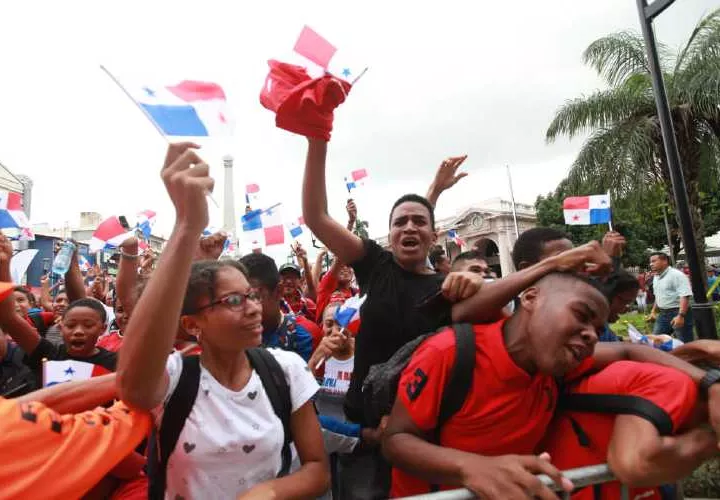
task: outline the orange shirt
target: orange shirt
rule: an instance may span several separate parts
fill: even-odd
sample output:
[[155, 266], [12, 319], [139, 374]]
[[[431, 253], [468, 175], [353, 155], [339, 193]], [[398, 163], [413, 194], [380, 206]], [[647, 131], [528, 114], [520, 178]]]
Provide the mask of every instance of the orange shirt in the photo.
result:
[[[440, 446], [488, 456], [511, 454], [533, 454], [545, 433], [554, 413], [558, 397], [558, 389], [553, 376], [540, 374], [531, 375], [516, 365], [507, 352], [502, 331], [505, 320], [488, 325], [475, 325], [476, 357], [472, 386], [460, 411], [451, 417], [440, 430]], [[448, 329], [431, 337], [419, 346], [401, 376], [398, 387], [398, 399], [405, 407], [410, 417], [419, 429], [429, 431], [436, 427], [441, 398], [455, 362], [455, 335]], [[430, 492], [430, 482], [393, 467], [391, 497], [394, 498]], [[566, 378], [570, 379], [588, 371], [595, 361], [588, 357]], [[441, 486], [441, 490], [452, 489], [457, 487]]]
[[8, 458], [0, 468], [0, 499], [33, 498], [79, 498], [89, 490], [138, 445], [147, 435], [151, 424], [150, 415], [129, 410], [121, 401], [108, 409], [100, 408], [78, 414], [60, 415], [38, 402], [22, 404], [10, 399], [0, 398], [0, 456]]

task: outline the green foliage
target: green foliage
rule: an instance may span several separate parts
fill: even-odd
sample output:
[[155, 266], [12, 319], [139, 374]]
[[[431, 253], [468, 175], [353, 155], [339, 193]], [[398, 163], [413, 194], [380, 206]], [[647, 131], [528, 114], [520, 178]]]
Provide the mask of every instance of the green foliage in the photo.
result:
[[[621, 32], [604, 37], [592, 43], [583, 54], [584, 63], [596, 70], [609, 87], [566, 102], [558, 111], [547, 130], [546, 139], [551, 142], [561, 135], [570, 137], [590, 133], [572, 166], [568, 177], [553, 195], [538, 198], [538, 209], [558, 208], [547, 198], [557, 198], [559, 193], [573, 195], [612, 192], [614, 215], [622, 225], [640, 239], [628, 259], [635, 263], [639, 260], [642, 245], [658, 247], [666, 243], [660, 205], [667, 202], [669, 213], [673, 214], [674, 201], [652, 89], [643, 40], [637, 33]], [[719, 191], [720, 169], [720, 8], [701, 20], [676, 58], [663, 46], [659, 47], [661, 61], [693, 217], [693, 226], [697, 240], [702, 243], [704, 236], [720, 229]], [[571, 228], [569, 232], [575, 241], [597, 233], [597, 229]], [[675, 218], [671, 217], [674, 239], [678, 234]], [[548, 217], [548, 221], [558, 224], [556, 216]], [[658, 231], [648, 226], [659, 226]]]

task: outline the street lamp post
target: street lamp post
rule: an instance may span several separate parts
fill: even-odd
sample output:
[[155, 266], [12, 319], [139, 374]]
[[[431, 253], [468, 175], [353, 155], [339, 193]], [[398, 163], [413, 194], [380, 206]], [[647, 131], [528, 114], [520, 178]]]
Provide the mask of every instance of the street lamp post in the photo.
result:
[[706, 298], [705, 266], [700, 261], [693, 228], [689, 202], [668, 101], [664, 85], [652, 21], [674, 2], [674, 0], [655, 0], [651, 5], [645, 0], [636, 0], [648, 58], [649, 67], [668, 166], [677, 210], [678, 220], [682, 234], [686, 258], [690, 271], [690, 278], [694, 301], [693, 308], [698, 334], [702, 338], [717, 339], [712, 305]]

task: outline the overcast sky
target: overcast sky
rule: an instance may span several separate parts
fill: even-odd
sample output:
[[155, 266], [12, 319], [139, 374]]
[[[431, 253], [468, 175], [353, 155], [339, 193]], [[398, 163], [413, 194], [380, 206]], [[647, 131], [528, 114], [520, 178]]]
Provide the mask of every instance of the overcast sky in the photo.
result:
[[[143, 1], [108, 2], [46, 1], [1, 2], [0, 11], [0, 161], [15, 173], [28, 174], [34, 181], [32, 220], [61, 226], [66, 221], [76, 225], [81, 211], [99, 211], [105, 216], [156, 209], [160, 231], [171, 228], [174, 212], [158, 176], [167, 143], [98, 67], [101, 62], [118, 74], [144, 81], [173, 83], [181, 79], [213, 80], [225, 88], [237, 125], [232, 139], [205, 139], [203, 154], [217, 179], [216, 198], [222, 203], [222, 155], [235, 155], [236, 210], [242, 212], [245, 182], [260, 183], [264, 205], [284, 201], [285, 218], [300, 216], [300, 187], [306, 140], [274, 127], [274, 116], [257, 102], [270, 58], [285, 58], [304, 24], [310, 25], [338, 47], [363, 55], [370, 69], [336, 113], [328, 167], [331, 213], [344, 220], [345, 189], [342, 178], [354, 169], [367, 168], [372, 182], [357, 195], [360, 216], [370, 221], [372, 236], [384, 235], [391, 202], [406, 192], [424, 193], [439, 163], [449, 155], [469, 154], [464, 168], [471, 175], [438, 203], [439, 216], [448, 215], [461, 206], [497, 196], [509, 198], [504, 165], [511, 164], [517, 201], [533, 203], [537, 195], [551, 191], [566, 173], [582, 141], [545, 144], [543, 135], [555, 112], [565, 100], [599, 89], [604, 84], [580, 61], [583, 50], [596, 38], [615, 31], [640, 29], [634, 0], [520, 0], [512, 2], [336, 1]], [[675, 48], [684, 42], [700, 17], [720, 4], [718, 0], [680, 0], [656, 22], [658, 38]], [[211, 225], [221, 226], [221, 211], [211, 206]]]

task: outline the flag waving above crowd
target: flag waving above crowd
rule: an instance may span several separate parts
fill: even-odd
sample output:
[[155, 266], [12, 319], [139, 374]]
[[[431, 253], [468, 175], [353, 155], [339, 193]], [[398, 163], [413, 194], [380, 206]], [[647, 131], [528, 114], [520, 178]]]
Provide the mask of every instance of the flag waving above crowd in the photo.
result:
[[563, 210], [565, 223], [569, 225], [583, 225], [606, 224], [611, 222], [611, 216], [610, 197], [606, 194], [602, 195], [596, 195], [573, 197], [566, 198], [563, 203]]

